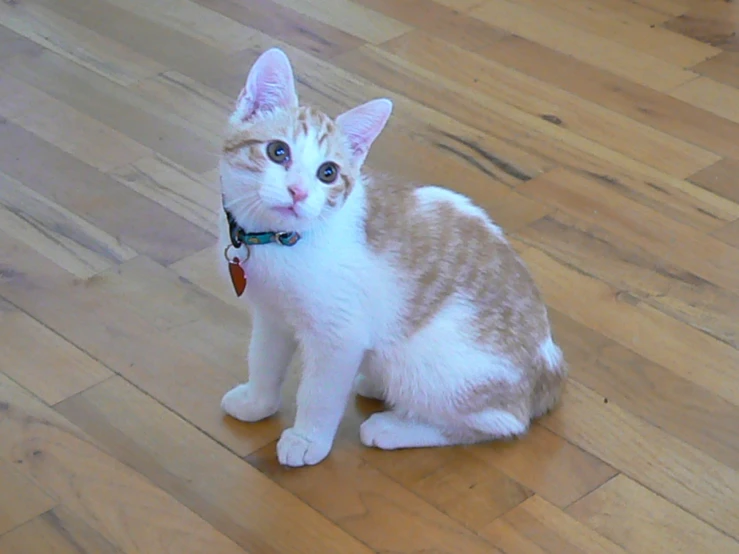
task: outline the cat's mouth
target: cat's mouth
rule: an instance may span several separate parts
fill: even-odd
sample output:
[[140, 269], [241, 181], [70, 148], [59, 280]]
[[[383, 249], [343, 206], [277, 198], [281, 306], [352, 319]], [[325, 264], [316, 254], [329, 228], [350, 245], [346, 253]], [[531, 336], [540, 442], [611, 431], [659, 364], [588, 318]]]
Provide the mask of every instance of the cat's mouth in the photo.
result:
[[300, 216], [297, 205], [290, 206], [274, 207], [273, 210], [282, 216], [286, 217], [299, 218]]

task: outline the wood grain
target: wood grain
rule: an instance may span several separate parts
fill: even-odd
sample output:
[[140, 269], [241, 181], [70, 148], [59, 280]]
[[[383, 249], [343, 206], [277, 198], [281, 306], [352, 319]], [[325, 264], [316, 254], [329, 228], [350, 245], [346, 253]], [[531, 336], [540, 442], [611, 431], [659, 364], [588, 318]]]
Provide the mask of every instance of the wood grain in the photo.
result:
[[[288, 0], [11, 0], [0, 7], [0, 554], [276, 553], [386, 553], [627, 554], [689, 552], [739, 553], [739, 98], [739, 6], [720, 0]], [[226, 418], [219, 405], [223, 393], [246, 379], [251, 316], [217, 270], [216, 235], [220, 206], [218, 159], [225, 121], [256, 57], [271, 46], [283, 49], [292, 61], [300, 100], [333, 115], [378, 96], [393, 100], [393, 115], [368, 156], [368, 173], [445, 186], [471, 197], [503, 228], [538, 283], [571, 372], [562, 403], [517, 440], [459, 447], [386, 452], [361, 446], [358, 426], [383, 403], [351, 398], [329, 457], [317, 467], [289, 470], [276, 463], [275, 441], [294, 418], [300, 359], [292, 361], [279, 414], [253, 425]]]

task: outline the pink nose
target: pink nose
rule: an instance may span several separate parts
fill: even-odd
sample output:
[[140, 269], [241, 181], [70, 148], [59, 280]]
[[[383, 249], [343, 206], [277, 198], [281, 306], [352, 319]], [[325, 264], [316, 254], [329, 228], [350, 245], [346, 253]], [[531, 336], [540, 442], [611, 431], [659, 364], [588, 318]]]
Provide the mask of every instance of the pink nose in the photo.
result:
[[297, 185], [288, 186], [288, 190], [292, 197], [294, 202], [300, 202], [306, 199], [308, 195], [307, 191], [303, 188]]

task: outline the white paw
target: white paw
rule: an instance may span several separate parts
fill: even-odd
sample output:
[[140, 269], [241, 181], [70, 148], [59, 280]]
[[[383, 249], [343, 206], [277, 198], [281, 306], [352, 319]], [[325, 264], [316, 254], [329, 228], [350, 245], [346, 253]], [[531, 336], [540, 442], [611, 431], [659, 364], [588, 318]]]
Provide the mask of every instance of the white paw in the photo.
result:
[[280, 404], [280, 400], [279, 395], [276, 399], [262, 395], [258, 396], [253, 394], [248, 383], [244, 383], [233, 388], [224, 395], [221, 402], [221, 406], [224, 411], [236, 419], [247, 422], [255, 422], [266, 418], [274, 414], [279, 410]]
[[358, 373], [354, 380], [353, 387], [357, 394], [363, 397], [372, 399], [383, 400], [383, 393], [377, 385], [371, 380], [361, 373]]
[[360, 425], [360, 441], [366, 446], [371, 447], [375, 447], [388, 450], [401, 447], [398, 441], [399, 422], [396, 416], [390, 412], [378, 412], [371, 416]]
[[307, 465], [314, 465], [322, 461], [330, 452], [332, 445], [332, 440], [317, 440], [309, 438], [299, 433], [292, 428], [287, 428], [282, 434], [277, 444], [277, 453], [280, 464], [293, 467], [301, 467]]

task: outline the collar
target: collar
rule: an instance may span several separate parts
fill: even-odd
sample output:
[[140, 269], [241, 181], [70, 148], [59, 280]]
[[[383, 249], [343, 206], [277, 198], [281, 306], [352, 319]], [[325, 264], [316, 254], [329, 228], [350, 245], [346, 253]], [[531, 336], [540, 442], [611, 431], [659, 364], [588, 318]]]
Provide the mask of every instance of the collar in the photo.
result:
[[238, 224], [229, 210], [223, 207], [229, 224], [229, 232], [232, 245], [236, 248], [240, 248], [242, 244], [249, 245], [264, 245], [272, 243], [276, 243], [285, 246], [294, 246], [301, 238], [300, 233], [283, 231], [279, 232], [268, 231], [266, 232], [247, 232], [241, 227]]

